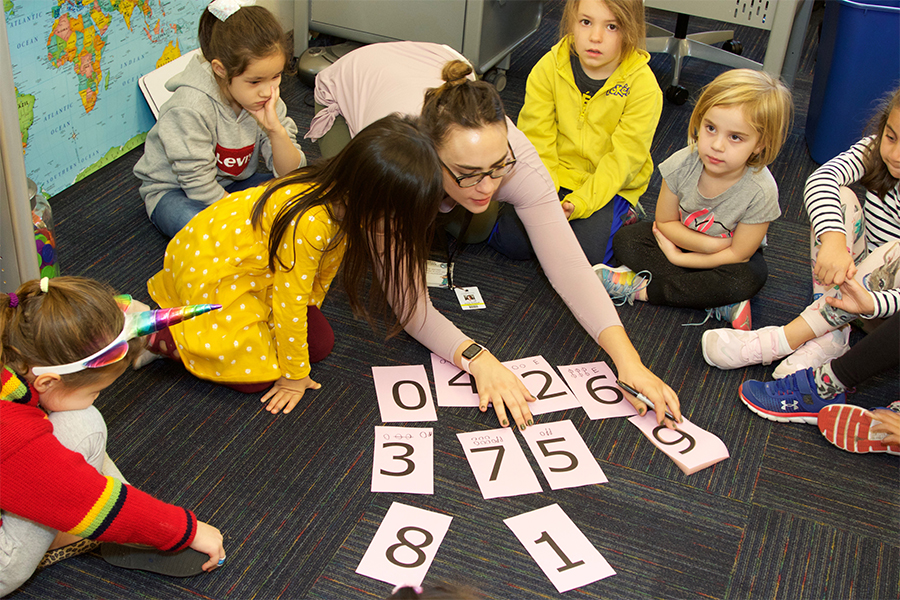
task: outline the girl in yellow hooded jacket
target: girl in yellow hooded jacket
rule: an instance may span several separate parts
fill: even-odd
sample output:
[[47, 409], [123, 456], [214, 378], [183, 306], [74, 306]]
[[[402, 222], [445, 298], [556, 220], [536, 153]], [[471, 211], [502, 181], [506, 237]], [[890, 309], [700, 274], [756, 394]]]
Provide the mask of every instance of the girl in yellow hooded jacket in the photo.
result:
[[[516, 123], [534, 145], [558, 189], [562, 207], [591, 264], [612, 261], [611, 237], [622, 225], [636, 221], [633, 207], [647, 188], [653, 169], [650, 148], [662, 108], [662, 95], [655, 76], [648, 65], [649, 55], [643, 48], [645, 41], [645, 24], [642, 0], [568, 0], [561, 21], [561, 40], [536, 64], [527, 81], [525, 101]], [[530, 255], [530, 246], [524, 233], [518, 238], [514, 213], [502, 211], [492, 245], [511, 258], [525, 259]]]

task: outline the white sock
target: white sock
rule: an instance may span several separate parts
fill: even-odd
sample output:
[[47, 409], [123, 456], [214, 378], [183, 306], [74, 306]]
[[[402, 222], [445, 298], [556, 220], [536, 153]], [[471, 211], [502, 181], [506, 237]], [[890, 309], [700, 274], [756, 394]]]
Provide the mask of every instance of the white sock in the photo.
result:
[[778, 327], [774, 333], [775, 339], [777, 346], [777, 358], [785, 357], [793, 353], [795, 351], [790, 346], [786, 338], [785, 327]]

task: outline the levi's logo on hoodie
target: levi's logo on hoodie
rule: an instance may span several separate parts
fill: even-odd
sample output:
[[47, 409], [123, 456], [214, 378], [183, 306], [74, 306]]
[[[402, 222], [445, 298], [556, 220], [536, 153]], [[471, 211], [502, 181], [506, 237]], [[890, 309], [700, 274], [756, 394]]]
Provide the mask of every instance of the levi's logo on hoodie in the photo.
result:
[[237, 176], [241, 174], [247, 166], [252, 156], [255, 144], [252, 144], [242, 148], [226, 148], [218, 144], [215, 147], [217, 168], [231, 176]]

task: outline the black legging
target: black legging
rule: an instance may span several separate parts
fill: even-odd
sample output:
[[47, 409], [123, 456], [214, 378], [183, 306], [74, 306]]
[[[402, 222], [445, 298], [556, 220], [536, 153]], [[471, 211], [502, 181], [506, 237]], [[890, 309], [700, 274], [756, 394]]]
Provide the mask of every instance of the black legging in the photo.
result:
[[900, 363], [900, 313], [896, 313], [851, 348], [847, 353], [831, 362], [832, 370], [842, 384], [848, 388], [853, 388], [867, 379], [883, 371], [896, 366]]

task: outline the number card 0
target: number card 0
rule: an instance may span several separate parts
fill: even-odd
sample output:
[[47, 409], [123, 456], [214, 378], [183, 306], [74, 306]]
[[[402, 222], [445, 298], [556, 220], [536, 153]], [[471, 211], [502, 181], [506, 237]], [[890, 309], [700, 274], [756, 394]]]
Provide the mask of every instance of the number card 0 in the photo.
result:
[[509, 527], [554, 585], [560, 594], [616, 574], [605, 559], [557, 504], [549, 506], [504, 520], [505, 524]]
[[537, 424], [526, 429], [522, 434], [539, 465], [552, 490], [595, 484], [606, 483], [608, 480], [594, 457], [571, 421], [566, 420], [558, 422]]
[[356, 573], [391, 584], [420, 585], [424, 578], [450, 525], [452, 517], [395, 502], [391, 506], [357, 568]]
[[408, 422], [435, 421], [437, 418], [424, 365], [403, 365], [405, 366], [372, 367], [373, 379], [375, 384], [382, 422]]
[[371, 492], [380, 492], [433, 494], [433, 433], [431, 428], [411, 428], [376, 426]]
[[685, 417], [674, 431], [656, 423], [656, 412], [649, 411], [643, 417], [635, 416], [628, 420], [639, 428], [650, 441], [673, 460], [685, 474], [689, 475], [728, 458], [730, 453], [721, 439], [691, 423]]
[[558, 367], [563, 377], [579, 401], [591, 420], [638, 415], [638, 411], [626, 400], [621, 390], [616, 384], [617, 378], [605, 361], [563, 366]]
[[516, 439], [512, 427], [492, 430], [460, 433], [457, 436], [466, 454], [467, 459], [482, 493], [485, 499], [513, 496], [541, 492], [542, 488]]
[[553, 368], [542, 356], [535, 356], [501, 363], [518, 376], [537, 401], [527, 404], [533, 415], [537, 415], [579, 407], [579, 402]]
[[474, 379], [467, 373], [461, 370], [452, 363], [432, 353], [431, 358], [433, 372], [438, 405], [450, 407], [477, 407], [481, 405]]

